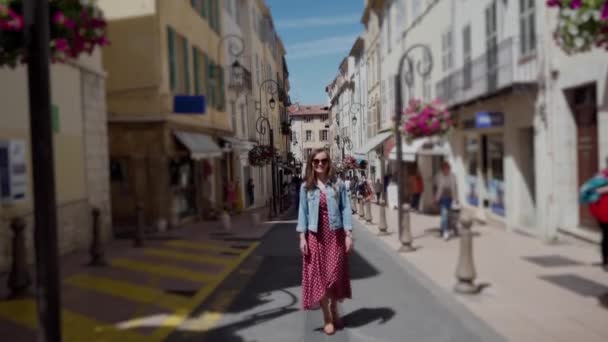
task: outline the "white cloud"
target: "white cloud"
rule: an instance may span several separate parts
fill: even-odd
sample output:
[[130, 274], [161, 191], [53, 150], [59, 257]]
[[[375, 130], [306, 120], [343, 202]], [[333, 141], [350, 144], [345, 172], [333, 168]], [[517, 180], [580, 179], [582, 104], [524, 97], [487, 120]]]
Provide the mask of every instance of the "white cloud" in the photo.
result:
[[287, 57], [290, 59], [297, 59], [320, 56], [338, 53], [347, 53], [350, 49], [359, 35], [360, 34], [352, 34], [348, 35], [332, 36], [326, 38], [302, 42], [289, 45], [286, 47], [287, 53]]
[[311, 17], [295, 19], [285, 19], [277, 20], [276, 24], [280, 29], [301, 28], [307, 28], [323, 26], [334, 26], [348, 24], [354, 24], [359, 22], [360, 18], [360, 14], [350, 14], [346, 15], [338, 16], [316, 17]]

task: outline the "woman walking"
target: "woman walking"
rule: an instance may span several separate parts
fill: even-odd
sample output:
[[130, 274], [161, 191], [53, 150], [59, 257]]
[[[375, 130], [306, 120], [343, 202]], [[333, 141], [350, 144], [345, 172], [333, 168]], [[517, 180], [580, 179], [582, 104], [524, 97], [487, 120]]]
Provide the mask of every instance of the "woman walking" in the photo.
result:
[[300, 249], [303, 255], [302, 293], [303, 309], [309, 310], [321, 307], [323, 313], [324, 323], [323, 329], [326, 334], [330, 335], [343, 326], [338, 310], [337, 304], [346, 298], [351, 298], [351, 289], [347, 254], [352, 250], [353, 246], [351, 208], [346, 189], [343, 182], [336, 182], [331, 179], [332, 174], [330, 157], [325, 149], [317, 149], [310, 155], [306, 167], [306, 179], [300, 190], [300, 199], [297, 229], [300, 240]]
[[441, 230], [444, 240], [448, 240], [450, 237], [450, 224], [449, 220], [450, 212], [455, 201], [458, 201], [457, 186], [457, 182], [455, 176], [451, 171], [450, 165], [447, 161], [443, 161], [441, 169], [441, 172], [436, 175], [435, 182], [436, 186], [435, 201], [440, 208], [441, 222]]
[[602, 267], [608, 272], [608, 167], [596, 175], [582, 185], [580, 193], [580, 200], [581, 204], [588, 204], [592, 215], [596, 218], [602, 231], [602, 240], [601, 244], [602, 260]]

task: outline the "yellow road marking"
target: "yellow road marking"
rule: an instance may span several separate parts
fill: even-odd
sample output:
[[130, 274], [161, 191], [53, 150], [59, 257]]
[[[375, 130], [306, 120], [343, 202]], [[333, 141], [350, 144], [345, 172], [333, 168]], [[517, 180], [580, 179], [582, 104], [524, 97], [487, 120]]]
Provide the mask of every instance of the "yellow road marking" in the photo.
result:
[[167, 242], [168, 246], [204, 251], [225, 252], [230, 252], [239, 254], [243, 253], [246, 249], [241, 249], [228, 246], [224, 244], [202, 241], [197, 242], [189, 241], [176, 240]]
[[161, 325], [151, 336], [157, 341], [162, 341], [174, 330], [178, 327], [187, 319], [189, 314], [217, 289], [217, 288], [259, 245], [259, 242], [253, 242], [247, 249], [243, 250], [241, 254], [213, 281], [199, 291], [191, 301], [191, 306], [187, 312], [177, 312], [173, 315], [165, 320]]
[[152, 274], [166, 277], [183, 279], [203, 283], [215, 281], [219, 277], [216, 275], [212, 275], [203, 273], [170, 265], [156, 264], [131, 260], [129, 259], [120, 258], [111, 260], [111, 265], [117, 267], [128, 269], [133, 271]]
[[123, 298], [137, 302], [151, 304], [172, 310], [178, 310], [188, 306], [189, 299], [180, 296], [168, 294], [158, 289], [133, 284], [101, 277], [82, 275], [77, 275], [66, 279], [65, 283], [82, 288], [95, 291], [117, 297]]
[[[131, 331], [120, 330], [106, 323], [103, 323], [67, 310], [62, 310], [62, 328], [63, 336], [62, 340], [66, 342], [100, 342], [107, 341], [150, 342], [160, 341]], [[27, 299], [23, 300], [16, 300], [5, 302], [0, 302], [0, 318], [4, 319], [31, 329], [37, 329], [38, 325], [37, 320], [36, 305], [33, 299]]]
[[155, 249], [146, 249], [143, 254], [162, 257], [178, 260], [189, 261], [198, 263], [202, 264], [221, 265], [230, 265], [234, 258], [203, 255], [194, 254], [177, 252], [171, 251], [169, 250]]

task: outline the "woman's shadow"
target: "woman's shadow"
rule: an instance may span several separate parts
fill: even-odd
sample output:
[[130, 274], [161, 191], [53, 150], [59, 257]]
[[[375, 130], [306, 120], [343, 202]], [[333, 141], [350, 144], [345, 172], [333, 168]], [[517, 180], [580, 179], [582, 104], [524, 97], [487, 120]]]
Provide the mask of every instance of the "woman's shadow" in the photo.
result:
[[[364, 326], [377, 321], [379, 325], [380, 324], [384, 324], [390, 320], [395, 316], [395, 310], [388, 308], [360, 308], [343, 316], [342, 318], [345, 328], [356, 328]], [[318, 331], [322, 330], [322, 328], [317, 328]]]

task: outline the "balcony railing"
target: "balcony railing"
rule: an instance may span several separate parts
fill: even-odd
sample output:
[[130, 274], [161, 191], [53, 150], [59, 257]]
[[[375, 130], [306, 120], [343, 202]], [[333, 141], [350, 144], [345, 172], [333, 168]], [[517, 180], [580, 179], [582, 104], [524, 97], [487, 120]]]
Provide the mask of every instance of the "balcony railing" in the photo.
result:
[[507, 38], [494, 47], [488, 47], [485, 54], [471, 61], [465, 61], [461, 68], [445, 77], [436, 84], [437, 97], [450, 106], [466, 103], [479, 98], [488, 96], [515, 85], [532, 84], [537, 82], [538, 76], [538, 61], [532, 54], [530, 58], [525, 59], [519, 53], [519, 45], [514, 38]]

